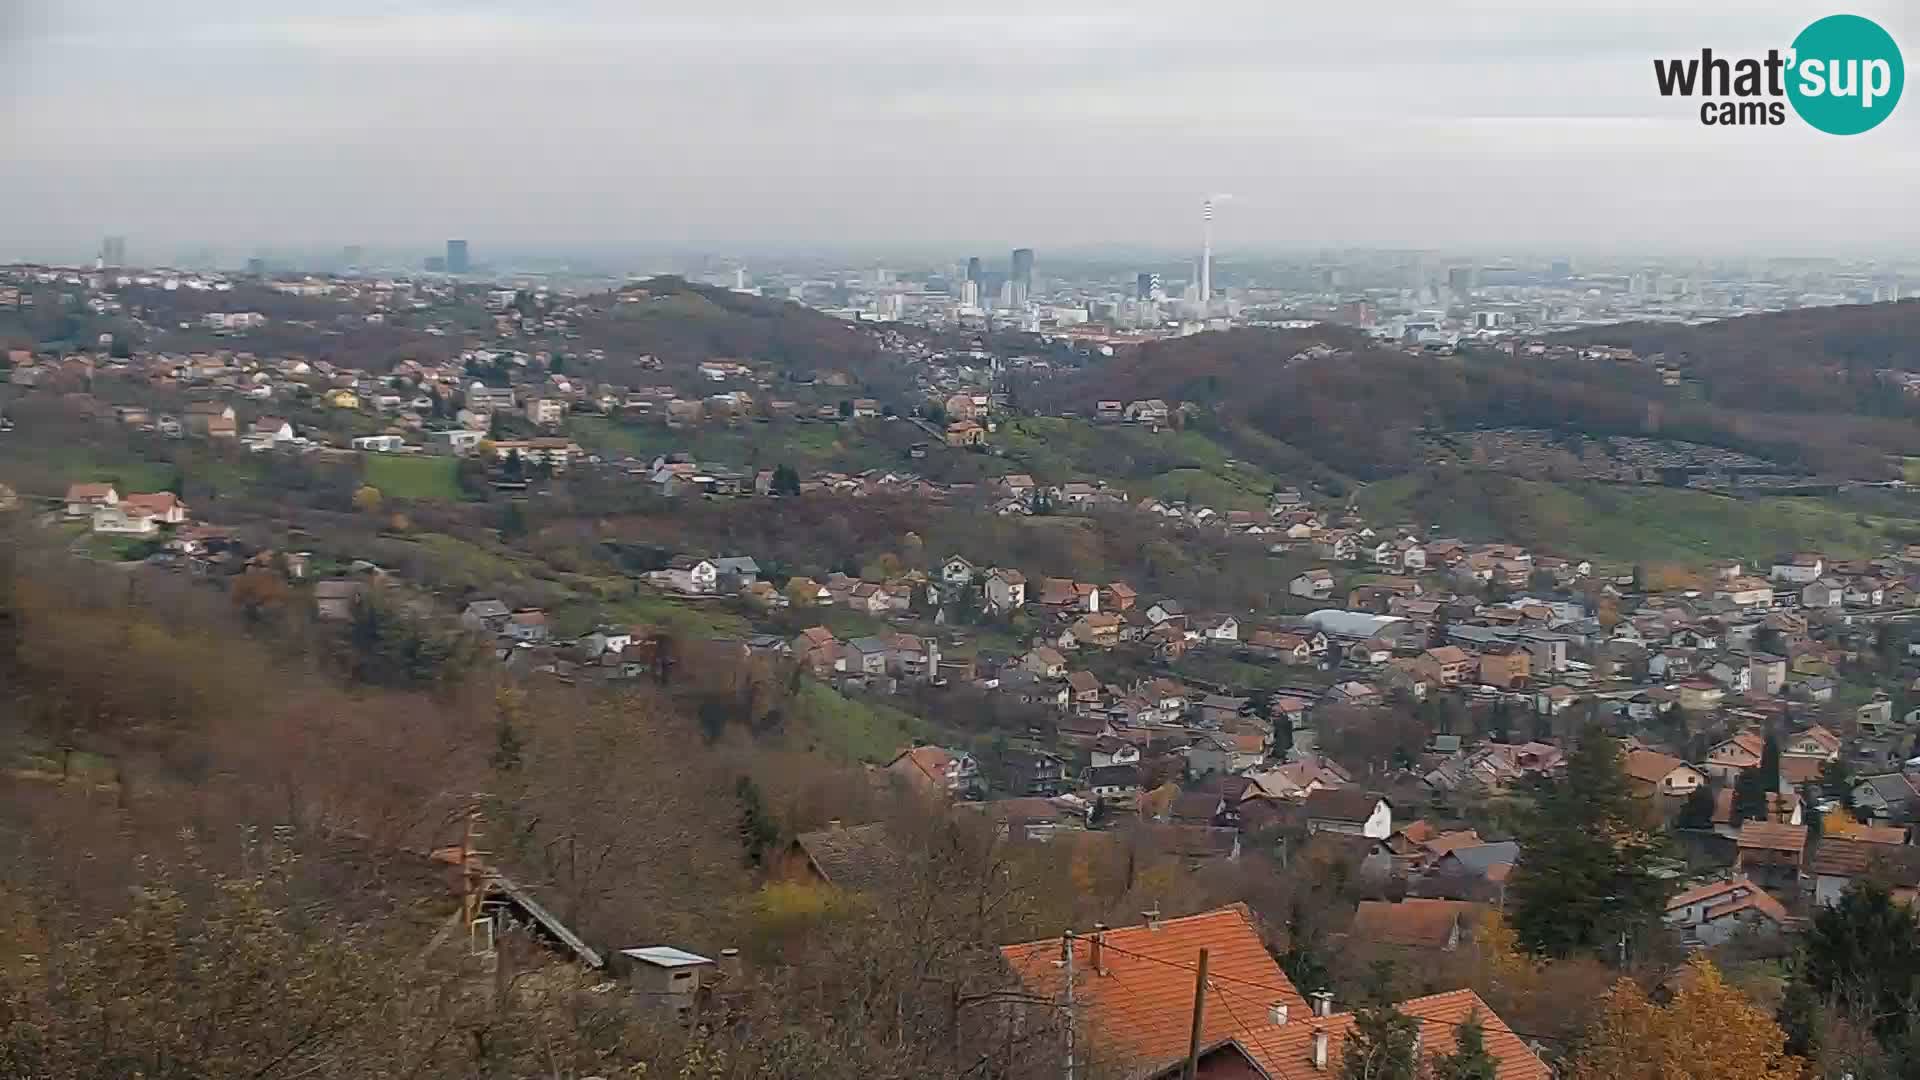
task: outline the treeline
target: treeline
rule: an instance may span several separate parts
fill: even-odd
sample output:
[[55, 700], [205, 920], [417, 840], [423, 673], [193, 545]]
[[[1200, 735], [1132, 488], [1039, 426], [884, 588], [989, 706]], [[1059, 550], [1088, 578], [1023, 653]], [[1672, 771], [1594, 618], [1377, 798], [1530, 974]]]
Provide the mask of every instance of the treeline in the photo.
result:
[[1698, 325], [1635, 323], [1589, 329], [1561, 336], [1555, 340], [1578, 345], [1601, 344], [1630, 347], [1643, 357], [1662, 352], [1701, 385], [1708, 400], [1727, 408], [1765, 412], [1832, 413], [1911, 417], [1918, 411], [1914, 400], [1873, 376], [1877, 369], [1912, 370], [1920, 357], [1920, 303], [1908, 302], [1826, 307], [1762, 314]]

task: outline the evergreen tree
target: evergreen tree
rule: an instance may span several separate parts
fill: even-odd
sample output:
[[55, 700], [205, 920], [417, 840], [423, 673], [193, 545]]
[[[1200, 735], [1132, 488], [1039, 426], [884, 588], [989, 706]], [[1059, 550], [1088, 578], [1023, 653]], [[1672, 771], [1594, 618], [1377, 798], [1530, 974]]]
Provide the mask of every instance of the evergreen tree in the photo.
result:
[[751, 777], [741, 775], [736, 784], [736, 795], [740, 808], [738, 830], [748, 865], [755, 867], [762, 866], [766, 857], [778, 842], [780, 833], [778, 826], [766, 809], [760, 790]]
[[1894, 901], [1887, 886], [1875, 880], [1860, 880], [1848, 888], [1837, 904], [1818, 910], [1804, 941], [1803, 978], [1818, 997], [1852, 999], [1874, 1018], [1875, 1033], [1884, 1041], [1904, 1033], [1907, 1015], [1920, 1007], [1920, 919], [1911, 908]]
[[1761, 761], [1758, 769], [1763, 790], [1768, 794], [1781, 792], [1780, 746], [1776, 735], [1769, 733], [1764, 741]]
[[1692, 791], [1684, 803], [1677, 820], [1678, 827], [1683, 829], [1700, 830], [1712, 829], [1712, 817], [1715, 805], [1715, 789], [1703, 783]]
[[1358, 1009], [1342, 1050], [1342, 1077], [1346, 1080], [1418, 1080], [1418, 1069], [1415, 1050], [1419, 1021], [1396, 1011], [1391, 1005]]
[[775, 467], [771, 481], [771, 493], [783, 496], [797, 496], [800, 492], [800, 481], [797, 471], [788, 464], [780, 464]]
[[1485, 1046], [1483, 1026], [1477, 1008], [1460, 1026], [1456, 1033], [1456, 1053], [1437, 1056], [1431, 1071], [1432, 1080], [1496, 1080], [1498, 1063]]
[[1509, 919], [1520, 941], [1530, 950], [1557, 956], [1612, 946], [1621, 934], [1644, 926], [1659, 916], [1668, 891], [1664, 882], [1654, 876], [1652, 862], [1665, 851], [1665, 840], [1645, 822], [1645, 812], [1632, 796], [1618, 744], [1596, 725], [1586, 726], [1568, 760], [1566, 776], [1544, 788], [1537, 808], [1520, 833], [1527, 856], [1516, 869], [1509, 897]]
[[1765, 820], [1768, 816], [1768, 793], [1759, 769], [1743, 769], [1737, 778], [1734, 789], [1733, 814], [1735, 824], [1746, 821]]

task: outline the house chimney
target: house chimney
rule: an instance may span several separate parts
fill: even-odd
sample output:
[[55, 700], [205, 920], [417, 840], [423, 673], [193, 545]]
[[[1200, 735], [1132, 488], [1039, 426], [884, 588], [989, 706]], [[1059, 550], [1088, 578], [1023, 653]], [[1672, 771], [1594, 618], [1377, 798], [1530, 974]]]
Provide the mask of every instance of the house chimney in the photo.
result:
[[1331, 991], [1321, 990], [1308, 995], [1312, 1001], [1314, 1015], [1321, 1017], [1331, 1017], [1333, 1010], [1333, 995]]
[[1289, 1018], [1289, 1005], [1283, 1001], [1270, 1003], [1269, 1014], [1270, 1023], [1275, 1026], [1285, 1026]]
[[723, 981], [737, 985], [744, 977], [744, 969], [739, 949], [730, 947], [721, 950], [719, 959], [718, 970]]
[[1327, 1069], [1329, 1035], [1323, 1027], [1315, 1027], [1312, 1034], [1312, 1065], [1317, 1070], [1323, 1070]]
[[1140, 912], [1149, 930], [1160, 930], [1160, 910], [1157, 903], [1152, 909]]
[[1107, 974], [1105, 966], [1104, 945], [1104, 934], [1107, 928], [1105, 923], [1096, 923], [1091, 938], [1091, 965], [1093, 972], [1096, 976], [1103, 976]]

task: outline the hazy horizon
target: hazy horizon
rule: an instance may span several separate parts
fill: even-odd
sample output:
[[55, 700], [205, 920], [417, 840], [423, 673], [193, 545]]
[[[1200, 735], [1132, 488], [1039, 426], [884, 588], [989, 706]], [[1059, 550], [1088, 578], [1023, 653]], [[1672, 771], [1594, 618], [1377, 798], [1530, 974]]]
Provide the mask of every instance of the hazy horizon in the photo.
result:
[[[1508, 0], [1445, 9], [1402, 2], [1297, 11], [1089, 5], [925, 15], [839, 0], [797, 10], [759, 0], [721, 14], [648, 14], [621, 2], [412, 4], [345, 0], [319, 15], [230, 0], [129, 5], [103, 0], [28, 0], [0, 14], [0, 134], [10, 151], [0, 178], [0, 258], [78, 259], [108, 234], [127, 236], [132, 261], [163, 262], [186, 250], [436, 249], [449, 236], [469, 239], [479, 260], [504, 251], [644, 259], [676, 252], [941, 252], [1001, 258], [1012, 245], [1069, 254], [1107, 250], [1175, 254], [1195, 247], [1202, 196], [1231, 191], [1218, 221], [1222, 254], [1255, 257], [1336, 249], [1499, 251], [1723, 257], [1895, 255], [1920, 240], [1920, 225], [1897, 213], [1920, 155], [1920, 104], [1904, 104], [1876, 131], [1838, 139], [1800, 125], [1726, 130], [1700, 126], [1693, 103], [1657, 96], [1650, 61], [1711, 48], [1736, 57], [1780, 47], [1831, 6], [1770, 0], [1733, 12], [1675, 12], [1645, 0], [1544, 10]], [[1920, 15], [1880, 1], [1856, 6], [1907, 44], [1920, 40]]]

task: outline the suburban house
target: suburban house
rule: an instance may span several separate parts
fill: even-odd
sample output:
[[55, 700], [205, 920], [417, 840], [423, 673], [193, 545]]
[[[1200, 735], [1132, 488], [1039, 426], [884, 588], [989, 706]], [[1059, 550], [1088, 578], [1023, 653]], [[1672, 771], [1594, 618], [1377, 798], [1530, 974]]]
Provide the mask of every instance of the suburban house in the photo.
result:
[[107, 483], [77, 483], [69, 486], [65, 498], [65, 512], [67, 516], [76, 518], [89, 517], [99, 508], [117, 505], [121, 498], [113, 484]]
[[1764, 886], [1784, 889], [1797, 888], [1805, 852], [1807, 831], [1804, 827], [1768, 821], [1747, 821], [1742, 825], [1736, 842], [1737, 848], [1734, 870], [1746, 874]]
[[[1181, 1074], [1191, 1045], [1197, 1052], [1196, 1080], [1341, 1076], [1343, 1047], [1355, 1024], [1355, 1013], [1334, 1013], [1332, 994], [1318, 993], [1309, 1005], [1263, 944], [1262, 931], [1246, 906], [1237, 904], [1185, 917], [1164, 919], [1149, 911], [1145, 925], [1082, 932], [1071, 940], [1075, 1000], [1086, 1025], [1090, 1059], [1114, 1063], [1113, 1074], [1143, 1080], [1168, 1080]], [[1456, 1047], [1454, 1033], [1469, 1016], [1478, 1015], [1499, 1080], [1547, 1080], [1551, 1072], [1519, 1036], [1470, 989], [1400, 1001], [1396, 1011], [1418, 1021], [1422, 1072]], [[1015, 980], [1051, 1017], [1065, 978], [1058, 936], [1003, 947], [1000, 954]], [[1185, 1003], [1195, 999], [1193, 963], [1201, 949], [1208, 953], [1210, 978], [1200, 989], [1201, 1006], [1191, 1013]], [[1197, 1044], [1191, 1042], [1190, 1014], [1198, 1019]]]
[[826, 829], [798, 834], [777, 871], [777, 876], [785, 880], [818, 882], [847, 892], [857, 892], [878, 887], [896, 878], [907, 862], [881, 822], [845, 828], [835, 820]]
[[1846, 587], [1838, 578], [1823, 578], [1803, 586], [1800, 590], [1799, 595], [1801, 606], [1808, 609], [1827, 610], [1839, 609], [1843, 603]]
[[1878, 820], [1907, 821], [1920, 801], [1920, 790], [1916, 790], [1914, 779], [1904, 772], [1892, 772], [1858, 778], [1852, 791], [1854, 810]]
[[969, 753], [932, 746], [921, 746], [900, 752], [886, 767], [888, 773], [903, 780], [911, 789], [927, 794], [966, 797], [975, 796], [985, 789], [976, 760]]
[[1436, 682], [1442, 686], [1449, 687], [1456, 686], [1466, 679], [1476, 666], [1474, 657], [1457, 646], [1447, 645], [1421, 653], [1421, 659], [1433, 674]]
[[1744, 770], [1758, 767], [1761, 762], [1765, 740], [1758, 732], [1748, 731], [1739, 734], [1714, 746], [1709, 751], [1704, 763], [1705, 771], [1718, 780], [1726, 784], [1733, 784]]
[[468, 629], [478, 632], [497, 634], [503, 629], [507, 620], [512, 614], [512, 610], [504, 603], [496, 599], [482, 599], [470, 602], [463, 611], [460, 617], [461, 624]]
[[1666, 925], [1680, 931], [1687, 940], [1709, 946], [1721, 945], [1739, 931], [1764, 931], [1776, 933], [1786, 928], [1788, 914], [1782, 905], [1752, 880], [1741, 877], [1732, 880], [1712, 882], [1679, 892], [1667, 900], [1664, 917]]
[[987, 608], [997, 612], [1011, 611], [1026, 605], [1026, 580], [1020, 571], [1008, 568], [997, 568], [989, 571], [985, 579], [984, 592]]
[[178, 525], [187, 521], [189, 515], [188, 506], [173, 492], [159, 492], [148, 494], [130, 494], [121, 499], [117, 509], [130, 514], [145, 514], [153, 518], [157, 523], [165, 525]]
[[1392, 834], [1392, 820], [1391, 805], [1386, 799], [1355, 788], [1334, 788], [1315, 791], [1308, 795], [1305, 804], [1309, 833], [1330, 832], [1384, 840]]
[[1798, 585], [1810, 584], [1820, 579], [1826, 571], [1826, 563], [1820, 555], [1811, 553], [1798, 553], [1777, 559], [1771, 564], [1770, 575], [1771, 580]]
[[1331, 596], [1335, 586], [1334, 578], [1328, 569], [1315, 569], [1298, 574], [1289, 582], [1289, 592], [1293, 595], [1316, 600], [1323, 600]]
[[1789, 756], [1816, 758], [1824, 762], [1838, 761], [1842, 746], [1840, 738], [1824, 726], [1816, 725], [1787, 739], [1781, 749], [1782, 757]]
[[1368, 900], [1360, 902], [1349, 931], [1349, 940], [1402, 949], [1452, 953], [1471, 937], [1486, 909], [1482, 904], [1465, 901], [1408, 897], [1398, 902]]
[[1103, 766], [1095, 765], [1087, 771], [1086, 786], [1096, 798], [1116, 803], [1131, 804], [1140, 794], [1140, 776], [1138, 766], [1133, 764], [1115, 764]]
[[1833, 835], [1822, 837], [1812, 859], [1810, 869], [1815, 878], [1814, 896], [1817, 906], [1834, 905], [1854, 880], [1871, 872], [1892, 886], [1896, 898], [1912, 904], [1920, 893], [1920, 850], [1898, 842], [1886, 843], [1848, 836]]
[[1064, 678], [1066, 674], [1066, 661], [1064, 656], [1052, 647], [1038, 646], [1027, 653], [1022, 662], [1022, 667], [1038, 677], [1048, 679], [1057, 679]]
[[1625, 754], [1624, 765], [1625, 771], [1637, 794], [1644, 796], [1685, 796], [1708, 781], [1703, 773], [1679, 759], [1668, 755], [1645, 749], [1632, 749]]
[[1700, 712], [1708, 712], [1718, 708], [1726, 695], [1725, 689], [1719, 684], [1705, 678], [1693, 678], [1680, 683], [1678, 687], [1680, 707], [1689, 711]]
[[127, 509], [117, 505], [99, 507], [93, 511], [90, 526], [92, 532], [114, 535], [151, 536], [159, 531], [159, 523], [150, 512]]

